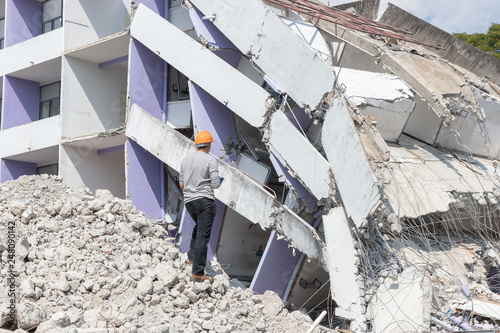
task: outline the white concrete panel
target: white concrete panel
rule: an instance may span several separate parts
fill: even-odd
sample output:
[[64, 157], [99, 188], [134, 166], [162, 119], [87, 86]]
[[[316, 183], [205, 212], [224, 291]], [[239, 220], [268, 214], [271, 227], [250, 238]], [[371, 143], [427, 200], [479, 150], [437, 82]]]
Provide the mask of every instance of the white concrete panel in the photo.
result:
[[125, 163], [123, 151], [112, 152], [105, 154], [98, 154], [93, 145], [89, 142], [88, 146], [83, 145], [78, 147], [62, 145], [61, 147], [59, 165], [59, 173], [63, 178], [65, 183], [69, 186], [73, 188], [87, 187], [94, 191], [101, 188], [110, 190], [113, 195], [120, 198], [125, 198]]
[[319, 53], [322, 58], [326, 61], [331, 61], [331, 52], [325, 40], [319, 30], [312, 24], [308, 22], [296, 20], [291, 19], [287, 17], [280, 17], [288, 26], [314, 50]]
[[435, 141], [442, 123], [442, 119], [431, 109], [428, 103], [419, 96], [416, 96], [415, 101], [415, 107], [408, 120], [406, 126], [403, 131], [408, 134], [421, 140], [429, 144], [433, 145]]
[[358, 107], [362, 114], [375, 116], [377, 123], [376, 127], [385, 141], [394, 142], [399, 138], [410, 116], [415, 104], [412, 100], [401, 100], [391, 103], [379, 100], [365, 99], [366, 104]]
[[368, 309], [373, 320], [373, 331], [393, 333], [402, 332], [411, 332], [420, 333], [429, 332], [429, 321], [430, 316], [428, 304], [432, 303], [430, 281], [425, 277], [419, 269], [411, 267], [402, 272], [395, 281], [391, 279], [387, 279], [379, 288]]
[[323, 198], [328, 198], [330, 194], [330, 179], [329, 175], [330, 165], [326, 159], [316, 150], [306, 137], [301, 134], [287, 117], [280, 111], [276, 111], [271, 119], [269, 127], [264, 134], [268, 141], [271, 151], [280, 161], [283, 165], [287, 166], [288, 171], [295, 177], [300, 180], [303, 185], [310, 190], [313, 195], [319, 200]]
[[[264, 229], [270, 228], [275, 229], [294, 245], [297, 249], [311, 258], [317, 259], [320, 263], [324, 263], [323, 245], [315, 230], [306, 222], [285, 207], [278, 204], [275, 197], [246, 175], [242, 174], [239, 170], [220, 160], [217, 160], [220, 175], [225, 178], [220, 188], [214, 191], [216, 198], [253, 223], [257, 223]], [[126, 136], [134, 141], [176, 171], [179, 171], [181, 161], [189, 153], [195, 151], [195, 146], [193, 142], [165, 124], [141, 108], [134, 104], [131, 109], [127, 122], [126, 131]]]
[[52, 31], [27, 40], [4, 49], [0, 53], [0, 76], [4, 76], [17, 71], [42, 64], [61, 56], [62, 52], [62, 43], [63, 29], [57, 29]]
[[172, 101], [167, 103], [167, 120], [166, 118], [167, 123], [170, 127], [179, 129], [184, 128], [189, 128], [191, 125], [191, 107], [190, 100], [183, 100], [181, 101]]
[[345, 95], [349, 101], [357, 105], [363, 114], [368, 115], [374, 115], [377, 120], [377, 129], [386, 141], [396, 141], [402, 132], [414, 107], [414, 95], [406, 84], [394, 75], [385, 73], [376, 73], [345, 68], [342, 68], [338, 75], [339, 79], [339, 83], [345, 86]]
[[[132, 36], [199, 85], [211, 95], [253, 126], [257, 127], [262, 126], [268, 107], [266, 103], [270, 95], [264, 90], [203, 46], [143, 5], [139, 5], [134, 17], [131, 27]], [[163, 38], [158, 38], [154, 31], [161, 31]]]
[[373, 172], [369, 163], [356, 129], [349, 112], [343, 100], [337, 98], [326, 115], [323, 127], [322, 141], [325, 152], [329, 161], [332, 166], [336, 181], [338, 187], [347, 213], [358, 227], [362, 224], [366, 217], [374, 211], [380, 203], [381, 198], [378, 186], [376, 183]]
[[357, 277], [358, 265], [354, 243], [348, 223], [346, 213], [343, 207], [338, 207], [331, 210], [329, 214], [323, 216], [323, 224], [326, 246], [327, 244], [328, 269], [330, 277], [330, 284], [333, 298], [337, 304], [336, 315], [348, 319], [362, 322], [362, 309]]
[[130, 40], [131, 39], [130, 34], [126, 31], [124, 31], [98, 40], [92, 43], [66, 51], [65, 55], [84, 60], [100, 64], [101, 63], [112, 60], [128, 55]]
[[124, 124], [120, 120], [121, 101], [120, 96], [121, 92], [127, 90], [127, 69], [116, 66], [100, 69], [98, 64], [82, 60], [69, 57], [65, 57], [63, 67], [62, 95], [61, 101], [63, 130], [62, 135], [63, 138], [69, 138], [82, 136], [117, 128]]
[[14, 127], [0, 131], [0, 140], [3, 144], [0, 145], [0, 157], [7, 157], [30, 152], [54, 146], [58, 146], [59, 142], [59, 128], [60, 116], [54, 116], [19, 126]]
[[68, 50], [97, 40], [124, 30], [130, 25], [130, 0], [108, 0], [100, 2], [97, 6], [95, 0], [81, 0], [79, 1], [65, 1], [63, 14], [65, 35], [64, 40], [64, 50]]
[[485, 123], [479, 123], [475, 114], [470, 111], [465, 111], [461, 113], [465, 116], [459, 115], [455, 115], [455, 120], [450, 123], [449, 126], [443, 126], [440, 131], [436, 142], [438, 145], [446, 148], [493, 158], [497, 158], [500, 147], [500, 101], [493, 97], [486, 94], [482, 95], [479, 91], [476, 91], [476, 95], [479, 101], [479, 105], [484, 111], [486, 118]]
[[251, 55], [253, 61], [297, 102], [300, 106], [314, 109], [318, 108], [325, 94], [333, 90], [335, 77], [331, 69], [315, 52], [311, 47], [294, 33], [279, 17], [272, 13], [262, 1], [258, 0], [239, 1], [229, 0], [208, 1], [202, 0], [192, 0], [191, 2], [203, 13], [208, 16], [217, 15], [213, 22], [217, 28], [237, 46], [244, 54]]

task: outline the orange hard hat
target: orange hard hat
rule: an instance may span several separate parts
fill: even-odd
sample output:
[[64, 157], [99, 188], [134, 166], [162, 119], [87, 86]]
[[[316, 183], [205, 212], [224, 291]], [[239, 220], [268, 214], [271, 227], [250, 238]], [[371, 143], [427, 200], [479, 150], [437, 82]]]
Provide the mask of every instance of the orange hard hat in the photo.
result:
[[214, 141], [211, 135], [208, 131], [200, 131], [197, 135], [195, 139], [195, 144], [207, 144], [213, 142], [215, 142]]

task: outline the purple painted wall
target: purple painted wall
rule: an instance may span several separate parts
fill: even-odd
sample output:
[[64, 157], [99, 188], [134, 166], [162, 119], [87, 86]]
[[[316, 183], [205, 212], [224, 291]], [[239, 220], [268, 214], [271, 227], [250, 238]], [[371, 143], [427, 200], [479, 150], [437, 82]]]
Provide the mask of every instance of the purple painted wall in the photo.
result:
[[[228, 138], [231, 137], [233, 142], [237, 143], [237, 137], [234, 132], [233, 125], [233, 118], [232, 111], [214, 98], [199, 86], [190, 82], [189, 88], [190, 90], [190, 99], [192, 112], [193, 126], [199, 130], [197, 131], [205, 130], [209, 131], [214, 139], [212, 146], [211, 153], [218, 157], [225, 155], [225, 148], [224, 143], [228, 143]], [[233, 154], [227, 158], [232, 161], [237, 157]]]
[[30, 0], [6, 0], [6, 9], [5, 46], [7, 47], [24, 41], [42, 34], [42, 2]]
[[127, 168], [127, 187], [129, 197], [137, 208], [145, 213], [148, 218], [157, 219], [163, 219], [164, 215], [163, 209], [161, 203], [161, 194], [164, 189], [160, 181], [160, 170], [163, 170], [163, 163], [133, 141], [128, 140], [126, 144]]
[[40, 87], [38, 82], [30, 81], [13, 77], [6, 76], [4, 80], [4, 91], [3, 100], [4, 106], [2, 124], [2, 129], [5, 129], [29, 123], [39, 119], [39, 111]]
[[32, 175], [37, 174], [37, 163], [22, 162], [13, 160], [3, 159], [2, 158], [1, 163], [0, 182], [3, 182], [17, 179], [18, 178], [23, 175]]
[[[193, 7], [195, 9], [189, 11], [189, 15], [192, 21], [198, 36], [201, 35], [207, 40], [209, 44], [220, 48], [237, 50], [237, 47], [223, 34], [220, 31], [211, 21], [207, 20], [202, 20], [203, 14], [197, 9]], [[238, 52], [226, 50], [213, 52], [218, 55], [222, 59], [232, 66], [237, 67], [241, 58], [241, 56]]]
[[[293, 115], [291, 112], [287, 114], [288, 119], [293, 123], [296, 128], [300, 131], [299, 124], [303, 131], [307, 133], [308, 129], [309, 129], [313, 122], [313, 119], [308, 116], [304, 109], [299, 107], [295, 107], [293, 110]], [[288, 111], [290, 111], [289, 108]]]
[[167, 17], [165, 15], [165, 10], [168, 6], [168, 0], [138, 0], [136, 1], [137, 5], [138, 5], [142, 3], [143, 4], [152, 10], [159, 15], [163, 17]]
[[296, 251], [296, 255], [293, 256], [292, 248], [289, 248], [287, 242], [283, 240], [278, 240], [274, 232], [273, 232], [270, 237], [251, 284], [250, 289], [261, 294], [267, 290], [271, 290], [277, 293], [282, 299], [294, 269], [300, 258], [300, 252]]
[[136, 104], [161, 120], [165, 119], [163, 113], [164, 102], [164, 82], [165, 78], [164, 71], [164, 61], [159, 57], [139, 42], [133, 39], [132, 42], [130, 56], [130, 78], [129, 85], [131, 104]]
[[307, 207], [307, 210], [311, 213], [317, 204], [317, 199], [296, 179], [291, 176], [287, 170], [275, 156], [271, 153], [270, 159], [275, 169], [280, 176], [284, 176], [287, 182], [297, 191], [298, 195], [302, 200]]
[[[216, 215], [213, 222], [211, 235], [208, 247], [207, 259], [211, 261], [214, 256], [218, 240], [223, 218], [224, 214], [225, 206], [223, 203], [216, 199]], [[188, 213], [186, 209], [184, 208], [181, 219], [181, 223], [179, 229], [183, 236], [182, 241], [179, 246], [179, 251], [186, 254], [189, 250], [191, 238], [192, 231], [194, 227], [194, 221]]]

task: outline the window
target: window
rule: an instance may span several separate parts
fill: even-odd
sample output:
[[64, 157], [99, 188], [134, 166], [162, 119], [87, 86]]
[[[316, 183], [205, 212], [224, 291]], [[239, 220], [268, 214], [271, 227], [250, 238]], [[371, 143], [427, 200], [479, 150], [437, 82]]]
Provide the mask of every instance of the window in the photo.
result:
[[58, 175], [58, 164], [56, 163], [57, 164], [52, 164], [44, 166], [38, 167], [37, 168], [37, 174], [39, 175], [43, 174], [52, 175]]
[[60, 82], [56, 82], [51, 84], [40, 87], [40, 102], [39, 119], [42, 119], [54, 116], [59, 115], [60, 111]]
[[185, 75], [178, 71], [173, 67], [169, 65], [169, 88], [168, 101], [186, 100], [190, 98], [189, 93], [188, 79]]
[[46, 33], [61, 27], [62, 25], [62, 0], [48, 0], [42, 3], [42, 33]]
[[4, 47], [5, 28], [5, 19], [0, 19], [0, 49], [3, 49]]

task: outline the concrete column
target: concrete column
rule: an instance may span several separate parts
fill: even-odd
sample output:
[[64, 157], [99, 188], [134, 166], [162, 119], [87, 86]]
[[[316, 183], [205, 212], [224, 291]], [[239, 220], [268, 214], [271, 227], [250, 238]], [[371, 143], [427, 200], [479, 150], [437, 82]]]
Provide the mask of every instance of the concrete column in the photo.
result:
[[[127, 180], [127, 194], [137, 208], [146, 213], [150, 218], [163, 219], [165, 207], [165, 192], [164, 163], [130, 140], [127, 143], [127, 164], [126, 168]], [[129, 91], [131, 104], [139, 105], [161, 121], [165, 122], [165, 86], [166, 78], [163, 60], [136, 40], [132, 40], [130, 56], [130, 66]], [[147, 1], [149, 5], [153, 6], [153, 10], [160, 11], [163, 15], [165, 11], [164, 0], [160, 1]]]
[[164, 82], [165, 78], [163, 66], [164, 66], [164, 61], [154, 53], [148, 49], [134, 38], [131, 45], [130, 58], [129, 62], [130, 70], [129, 84], [130, 104], [136, 104], [147, 111], [160, 120], [163, 119], [164, 89]]
[[159, 170], [164, 164], [136, 143], [128, 139], [126, 146], [126, 164], [127, 195], [138, 209], [146, 213], [146, 217], [154, 219], [163, 219], [164, 213], [161, 202], [162, 194], [164, 187], [160, 180], [160, 175]]
[[37, 174], [37, 164], [35, 163], [24, 162], [6, 159], [2, 159], [1, 163], [0, 182], [4, 183], [3, 182], [17, 179], [18, 178], [23, 175], [32, 175]]
[[3, 110], [2, 129], [5, 129], [29, 123], [39, 119], [40, 86], [38, 82], [31, 81], [8, 76], [6, 76], [4, 80]]
[[5, 39], [5, 48], [37, 36], [42, 33], [42, 2], [30, 0], [6, 0]]

